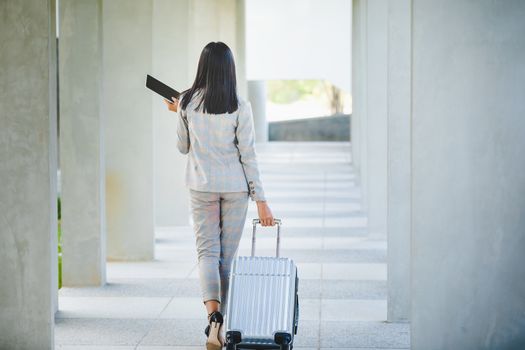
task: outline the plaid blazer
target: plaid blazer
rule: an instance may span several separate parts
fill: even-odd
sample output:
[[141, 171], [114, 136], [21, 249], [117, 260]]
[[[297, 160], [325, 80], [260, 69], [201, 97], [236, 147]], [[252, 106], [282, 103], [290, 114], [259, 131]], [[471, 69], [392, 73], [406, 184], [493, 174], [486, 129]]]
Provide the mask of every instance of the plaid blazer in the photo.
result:
[[[177, 114], [177, 148], [183, 154], [188, 154], [186, 166], [185, 182], [187, 187], [198, 191], [219, 192], [225, 192], [248, 191], [252, 201], [266, 201], [265, 196], [259, 172], [255, 144], [255, 134], [251, 103], [239, 97], [239, 108], [234, 113], [210, 114], [195, 110], [199, 96], [194, 95], [192, 99], [185, 110], [179, 107]], [[183, 101], [181, 95], [178, 101]]]

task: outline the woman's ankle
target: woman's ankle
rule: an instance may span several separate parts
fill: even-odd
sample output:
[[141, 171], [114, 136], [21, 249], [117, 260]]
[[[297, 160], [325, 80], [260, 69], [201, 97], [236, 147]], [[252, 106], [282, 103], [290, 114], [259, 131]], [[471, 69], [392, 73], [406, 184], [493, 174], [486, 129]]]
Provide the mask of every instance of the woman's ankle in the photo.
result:
[[217, 322], [223, 323], [224, 321], [224, 317], [220, 310], [216, 310], [208, 314], [208, 322], [211, 322], [211, 318], [213, 317], [214, 321]]
[[220, 301], [217, 299], [209, 299], [205, 301], [204, 302], [207, 312], [208, 316], [208, 320], [210, 320], [210, 317], [213, 312], [219, 311], [220, 305]]

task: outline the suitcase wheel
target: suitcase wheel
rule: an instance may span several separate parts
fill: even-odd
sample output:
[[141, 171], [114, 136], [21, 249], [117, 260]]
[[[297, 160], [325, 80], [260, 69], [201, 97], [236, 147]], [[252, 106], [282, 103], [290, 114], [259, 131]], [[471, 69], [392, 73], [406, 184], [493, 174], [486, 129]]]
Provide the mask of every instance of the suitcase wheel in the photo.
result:
[[229, 350], [235, 350], [236, 346], [236, 344], [240, 343], [242, 339], [241, 334], [239, 331], [229, 331], [227, 332], [226, 333], [226, 349]]
[[292, 349], [292, 339], [293, 339], [291, 334], [286, 332], [276, 332], [274, 336], [274, 339], [275, 343], [281, 345], [280, 349], [283, 350], [288, 350]]

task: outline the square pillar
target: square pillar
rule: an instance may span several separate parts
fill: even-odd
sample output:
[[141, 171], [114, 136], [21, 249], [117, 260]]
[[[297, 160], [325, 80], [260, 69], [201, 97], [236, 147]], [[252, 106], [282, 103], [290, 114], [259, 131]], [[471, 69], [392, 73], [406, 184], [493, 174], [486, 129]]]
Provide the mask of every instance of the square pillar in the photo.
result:
[[255, 141], [258, 143], [268, 142], [269, 138], [268, 125], [266, 115], [266, 81], [262, 80], [249, 80], [248, 83], [248, 99], [251, 103], [253, 115], [255, 132]]
[[[152, 109], [154, 120], [155, 208], [155, 227], [168, 227], [189, 225], [189, 208], [188, 191], [185, 185], [185, 169], [187, 157], [179, 152], [176, 146], [176, 130], [177, 114], [169, 112], [161, 96], [152, 95], [153, 99]], [[189, 0], [153, 0], [152, 75], [179, 91], [187, 90], [192, 82], [188, 67], [188, 22]], [[175, 43], [169, 46], [165, 43]]]
[[[361, 164], [363, 144], [365, 140], [363, 126], [366, 111], [365, 86], [364, 84], [366, 75], [364, 74], [366, 61], [365, 51], [366, 37], [366, 29], [365, 25], [366, 21], [366, 1], [358, 0], [353, 0], [352, 15], [352, 104], [351, 127], [351, 140], [352, 162], [357, 174], [361, 173], [362, 166]], [[359, 180], [362, 183], [361, 175]]]
[[410, 238], [411, 190], [411, 83], [410, 79], [411, 75], [411, 0], [388, 1], [388, 150], [388, 171], [387, 230], [388, 256], [387, 260], [388, 278], [387, 319], [391, 322], [405, 322], [409, 320], [410, 308]]
[[387, 18], [388, 0], [367, 0], [366, 5], [366, 68], [366, 88], [366, 125], [364, 132], [366, 132], [366, 144], [365, 155], [361, 158], [362, 166], [366, 166], [365, 173], [361, 178], [367, 178], [363, 188], [366, 193], [366, 208], [368, 216], [368, 230], [371, 235], [386, 236], [387, 206]]
[[151, 260], [154, 256], [154, 218], [153, 139], [152, 93], [144, 87], [146, 74], [152, 71], [152, 0], [112, 0], [103, 2], [103, 110], [105, 121], [106, 169], [107, 257], [112, 260]]
[[13, 350], [24, 349], [53, 349], [54, 339], [54, 313], [56, 308], [57, 284], [57, 113], [55, 1], [29, 1], [5, 0], [0, 3], [0, 40], [2, 47], [0, 58], [1, 75], [0, 116], [0, 281], [0, 348]]
[[519, 0], [499, 2], [491, 1], [449, 0], [443, 1], [413, 0], [412, 29], [412, 251], [411, 270], [412, 274], [411, 343], [413, 349], [525, 349], [525, 198], [525, 164], [523, 152], [525, 148], [525, 105], [523, 97], [525, 82], [525, 3]]
[[102, 0], [88, 1], [60, 0], [60, 39], [59, 43], [60, 71], [60, 148], [61, 194], [62, 262], [62, 282], [64, 286], [104, 285], [105, 281], [106, 253], [105, 214], [105, 184], [102, 106], [101, 94], [102, 90]]
[[240, 95], [246, 98], [248, 95], [248, 88], [246, 74], [246, 0], [236, 0], [235, 7], [236, 38], [234, 51], [237, 77], [237, 88]]

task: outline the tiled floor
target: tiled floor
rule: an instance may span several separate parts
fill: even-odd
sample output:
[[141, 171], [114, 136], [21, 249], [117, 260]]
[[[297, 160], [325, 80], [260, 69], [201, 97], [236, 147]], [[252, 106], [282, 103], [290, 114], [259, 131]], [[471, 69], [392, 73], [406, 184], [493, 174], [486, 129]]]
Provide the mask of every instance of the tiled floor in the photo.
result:
[[[293, 258], [298, 265], [300, 304], [299, 330], [295, 340], [295, 349], [409, 349], [409, 325], [386, 323], [386, 237], [368, 237], [366, 231], [367, 219], [360, 211], [360, 190], [356, 185], [350, 158], [350, 143], [274, 143], [257, 145], [263, 183], [269, 203], [275, 217], [282, 218], [281, 255]], [[190, 227], [157, 230], [156, 261], [141, 263], [108, 263], [108, 284], [101, 288], [63, 288], [60, 292], [60, 309], [56, 321], [56, 341], [58, 349], [109, 350], [147, 349], [168, 350], [204, 349], [206, 317], [200, 296], [194, 237]], [[274, 254], [275, 228], [263, 228], [258, 226], [257, 254]], [[251, 219], [257, 216], [255, 203], [250, 201], [247, 224], [239, 251], [239, 255], [250, 255]]]

